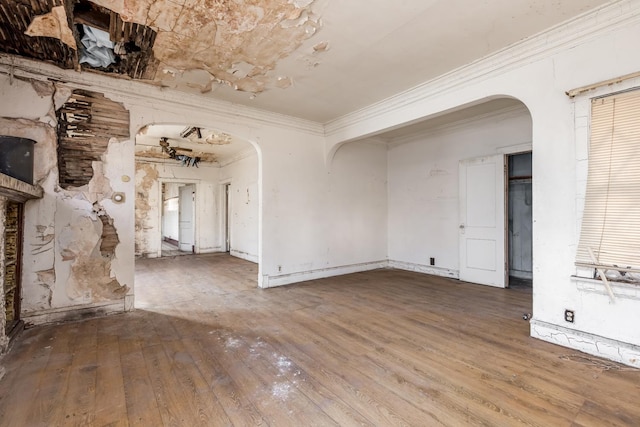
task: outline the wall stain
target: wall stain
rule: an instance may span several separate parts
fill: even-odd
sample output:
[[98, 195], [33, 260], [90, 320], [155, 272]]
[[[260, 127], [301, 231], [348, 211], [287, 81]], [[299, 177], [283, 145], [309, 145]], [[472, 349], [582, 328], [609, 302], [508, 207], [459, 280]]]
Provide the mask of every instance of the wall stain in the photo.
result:
[[136, 255], [144, 255], [145, 250], [148, 246], [145, 231], [151, 227], [148, 223], [148, 213], [152, 210], [148, 200], [149, 200], [150, 191], [156, 182], [159, 176], [157, 169], [152, 165], [139, 162], [136, 162], [136, 183], [135, 224], [135, 251]]

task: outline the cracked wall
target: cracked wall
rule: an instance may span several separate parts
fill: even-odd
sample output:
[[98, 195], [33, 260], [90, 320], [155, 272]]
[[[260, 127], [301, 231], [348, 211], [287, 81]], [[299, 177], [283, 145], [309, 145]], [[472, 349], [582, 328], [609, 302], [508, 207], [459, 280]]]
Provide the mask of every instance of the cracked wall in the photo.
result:
[[80, 307], [85, 309], [114, 304], [124, 309], [125, 296], [129, 294], [133, 283], [132, 265], [123, 269], [123, 263], [133, 264], [131, 260], [121, 259], [121, 235], [128, 233], [132, 223], [128, 216], [126, 203], [117, 205], [110, 199], [115, 192], [129, 191], [133, 184], [126, 174], [128, 157], [133, 165], [133, 143], [125, 137], [119, 127], [110, 138], [108, 129], [101, 129], [103, 150], [90, 163], [91, 170], [87, 184], [65, 188], [59, 185], [57, 118], [57, 112], [72, 96], [73, 90], [65, 86], [51, 83], [19, 80], [1, 77], [0, 90], [15, 97], [15, 105], [0, 106], [0, 134], [31, 138], [36, 141], [34, 149], [34, 184], [40, 185], [45, 192], [42, 199], [28, 201], [25, 206], [25, 219], [22, 285], [23, 303], [21, 313], [26, 323], [38, 323], [65, 319], [68, 313]]

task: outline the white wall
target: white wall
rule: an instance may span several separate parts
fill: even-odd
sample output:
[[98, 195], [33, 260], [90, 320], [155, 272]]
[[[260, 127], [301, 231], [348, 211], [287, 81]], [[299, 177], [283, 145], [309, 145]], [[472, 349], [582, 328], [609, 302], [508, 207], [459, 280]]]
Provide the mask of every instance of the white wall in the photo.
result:
[[328, 254], [332, 263], [337, 266], [342, 263], [355, 265], [383, 261], [387, 259], [387, 193], [386, 189], [387, 177], [387, 145], [373, 141], [360, 141], [344, 145], [336, 154], [330, 166], [330, 177], [327, 190], [327, 208], [323, 214], [328, 218], [331, 235], [339, 237], [326, 245]]
[[[230, 253], [234, 256], [254, 262], [258, 262], [259, 212], [258, 159], [256, 150], [251, 148], [249, 152], [244, 153], [240, 158], [220, 168], [220, 173], [218, 191], [223, 199], [223, 184], [230, 184], [229, 201]], [[220, 235], [224, 237], [224, 219], [225, 213], [221, 212]], [[224, 208], [223, 203], [219, 205]]]
[[[520, 146], [531, 142], [531, 119], [528, 111], [523, 107], [477, 119], [456, 123], [399, 141], [392, 142], [389, 151], [388, 169], [389, 213], [389, 258], [394, 266], [454, 277], [458, 277], [459, 259], [459, 212], [458, 177], [460, 160], [502, 153], [509, 146]], [[429, 266], [430, 257], [435, 257], [435, 269]]]
[[[285, 140], [280, 142], [279, 147], [263, 146], [264, 158], [264, 220], [263, 237], [265, 244], [277, 249], [269, 255], [269, 263], [264, 267], [269, 277], [264, 278], [263, 286], [273, 286], [386, 266], [386, 147], [380, 144], [360, 142], [345, 145], [338, 151], [329, 168], [325, 165], [322, 146], [309, 144], [302, 141]], [[267, 248], [263, 246], [263, 260], [267, 253]]]

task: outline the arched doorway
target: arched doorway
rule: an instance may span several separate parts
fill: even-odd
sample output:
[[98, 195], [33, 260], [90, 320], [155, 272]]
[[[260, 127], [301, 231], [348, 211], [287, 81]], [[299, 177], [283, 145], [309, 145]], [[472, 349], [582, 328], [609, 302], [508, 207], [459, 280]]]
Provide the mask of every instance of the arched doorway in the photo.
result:
[[260, 259], [260, 157], [257, 147], [250, 142], [212, 128], [186, 124], [151, 124], [142, 128], [136, 136], [135, 153], [136, 168], [135, 251], [137, 258], [156, 258], [180, 255], [195, 255], [223, 253], [258, 264]]

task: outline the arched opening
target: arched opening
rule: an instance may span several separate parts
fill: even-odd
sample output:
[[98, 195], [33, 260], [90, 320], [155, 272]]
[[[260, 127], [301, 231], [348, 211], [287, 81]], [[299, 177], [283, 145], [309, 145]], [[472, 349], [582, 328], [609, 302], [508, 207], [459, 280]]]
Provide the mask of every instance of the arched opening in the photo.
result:
[[[390, 267], [438, 275], [491, 286], [524, 288], [530, 310], [533, 281], [533, 234], [532, 117], [527, 107], [519, 100], [504, 96], [495, 96], [427, 117], [422, 120], [371, 135], [356, 144], [373, 143], [386, 146], [387, 250]], [[329, 165], [332, 175], [340, 166], [344, 150], [355, 143], [350, 141], [329, 151]]]
[[135, 243], [136, 258], [173, 258], [180, 255], [197, 256], [208, 254], [222, 254], [247, 261], [255, 265], [247, 270], [256, 272], [251, 279], [257, 287], [260, 256], [260, 155], [258, 147], [253, 143], [210, 127], [187, 124], [150, 124], [140, 129], [136, 136], [135, 147], [136, 176]]

